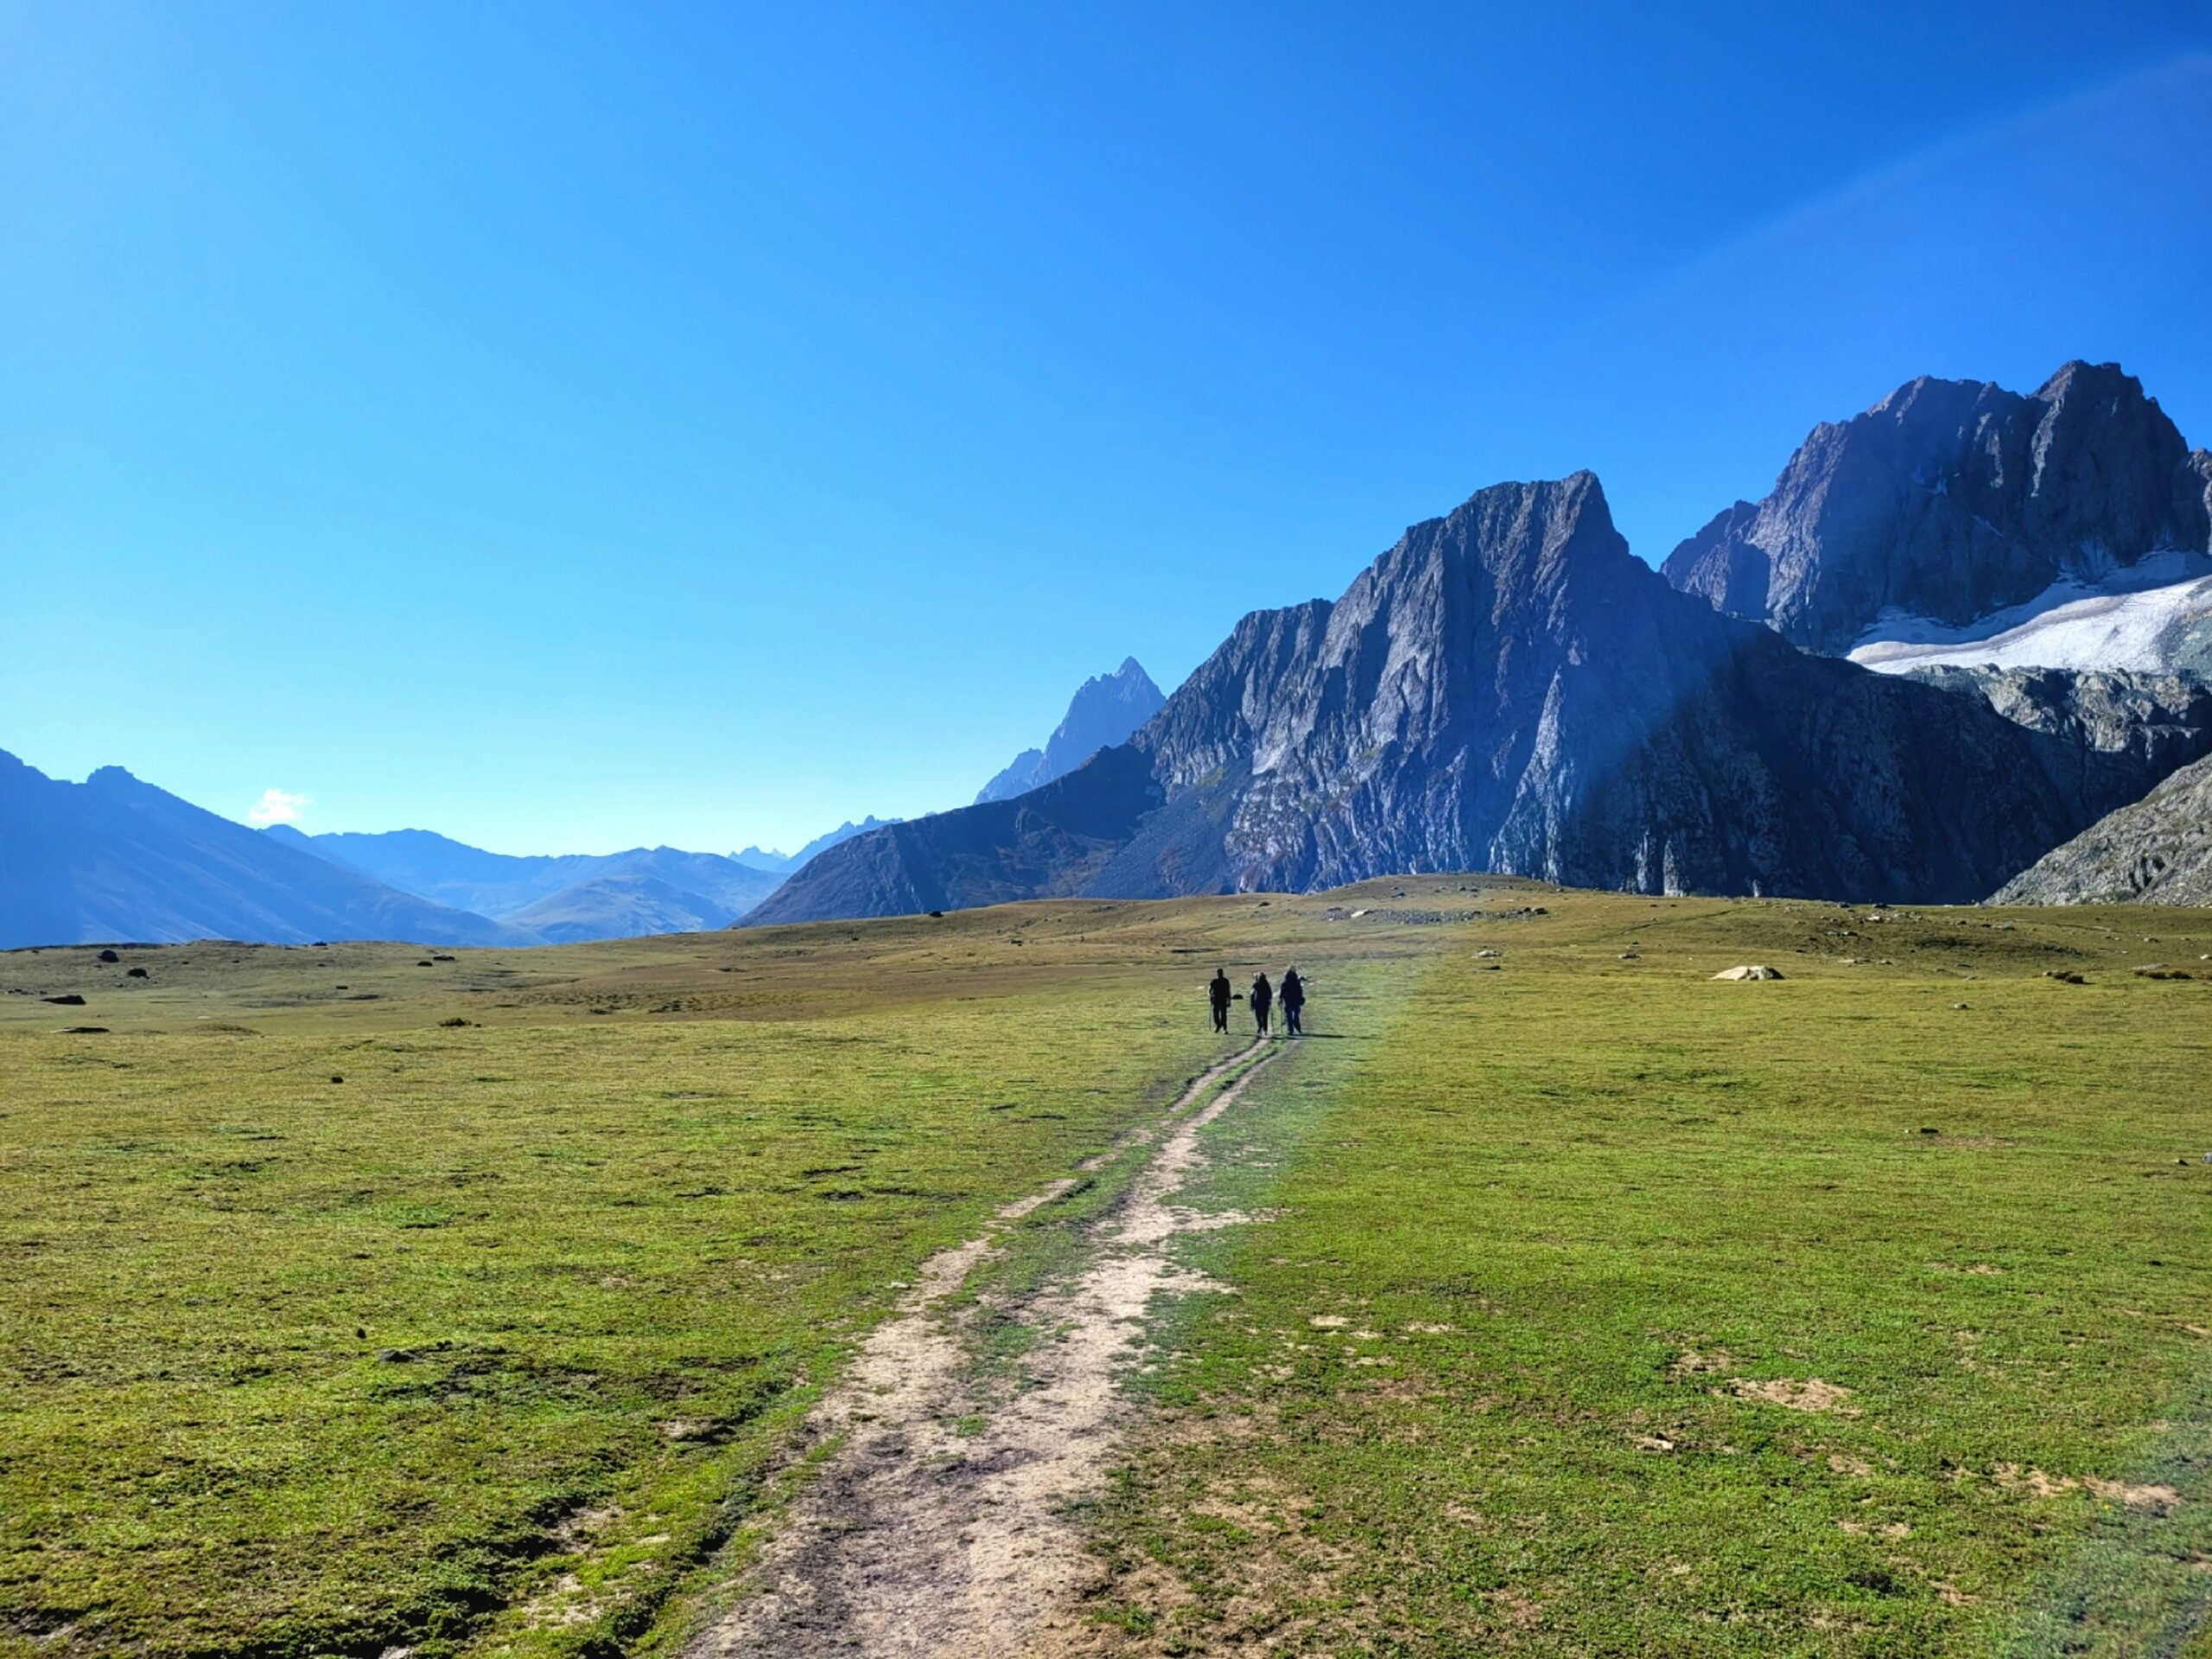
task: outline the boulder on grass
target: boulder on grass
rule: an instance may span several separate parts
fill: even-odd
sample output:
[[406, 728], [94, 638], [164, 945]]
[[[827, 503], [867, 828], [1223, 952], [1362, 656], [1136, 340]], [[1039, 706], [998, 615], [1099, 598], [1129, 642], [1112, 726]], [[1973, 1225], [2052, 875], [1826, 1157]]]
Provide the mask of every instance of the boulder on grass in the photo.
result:
[[1777, 969], [1765, 964], [1746, 964], [1732, 967], [1712, 976], [1718, 981], [1780, 981], [1785, 976]]

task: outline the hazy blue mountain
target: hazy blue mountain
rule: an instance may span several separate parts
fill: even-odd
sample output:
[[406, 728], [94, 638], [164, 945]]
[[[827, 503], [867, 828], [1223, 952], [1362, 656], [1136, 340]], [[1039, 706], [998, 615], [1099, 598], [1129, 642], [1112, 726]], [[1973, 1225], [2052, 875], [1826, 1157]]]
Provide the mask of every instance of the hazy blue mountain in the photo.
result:
[[264, 833], [405, 891], [486, 915], [508, 913], [600, 872], [606, 861], [592, 856], [517, 856], [488, 852], [431, 831], [412, 829], [376, 833], [338, 832], [307, 835], [289, 825], [276, 825]]
[[501, 918], [581, 883], [613, 874], [652, 876], [740, 911], [772, 890], [779, 878], [723, 855], [666, 848], [640, 848], [608, 855], [504, 855], [476, 848], [431, 831], [338, 832], [307, 836], [289, 826], [273, 826], [267, 833], [407, 891]]
[[610, 855], [518, 855], [493, 853], [430, 831], [335, 832], [308, 836], [288, 826], [276, 826], [264, 833], [410, 893], [535, 930], [538, 916], [560, 918], [560, 939], [627, 937], [687, 929], [696, 918], [715, 918], [703, 925], [717, 927], [746, 912], [779, 886], [782, 877], [722, 855], [666, 848], [637, 849]]
[[[913, 912], [1040, 896], [1134, 897], [1322, 887], [1393, 872], [1485, 870], [1643, 893], [1727, 892], [1932, 902], [1974, 900], [2204, 748], [2212, 733], [2112, 747], [2103, 718], [2023, 722], [1974, 696], [1798, 651], [1774, 632], [1669, 587], [1617, 533], [1594, 475], [1494, 486], [1446, 516], [1413, 526], [1338, 598], [1248, 615], [1137, 735], [1039, 790], [860, 836], [810, 862], [747, 918], [749, 925]], [[2158, 696], [2143, 696], [2150, 718], [2185, 726]]]
[[614, 871], [591, 877], [513, 913], [509, 920], [550, 943], [567, 943], [663, 933], [699, 931], [728, 926], [753, 906], [749, 902], [736, 909], [640, 870]]
[[785, 874], [797, 866], [793, 855], [763, 849], [754, 845], [729, 855], [734, 861], [768, 874]]
[[1068, 774], [1101, 750], [1127, 741], [1166, 702], [1155, 683], [1134, 658], [1128, 658], [1114, 673], [1090, 677], [1073, 696], [1065, 716], [1043, 748], [1027, 749], [983, 787], [976, 798], [977, 804], [1013, 798]]
[[671, 887], [707, 901], [711, 906], [741, 915], [773, 892], [783, 878], [719, 855], [658, 847], [636, 849], [616, 855], [598, 877], [658, 880]]
[[978, 791], [971, 805], [1013, 798], [1052, 780], [1052, 775], [1046, 774], [1045, 751], [1033, 747], [1020, 751], [1014, 760]]
[[818, 853], [855, 836], [899, 821], [896, 819], [883, 820], [869, 816], [860, 823], [845, 822], [837, 828], [808, 842], [796, 854], [785, 854], [753, 845], [729, 855], [736, 862], [781, 878], [798, 869]]
[[80, 785], [48, 778], [10, 755], [0, 752], [0, 946], [93, 942], [175, 942], [210, 937], [270, 943], [306, 943], [319, 939], [389, 939], [442, 945], [531, 944], [528, 932], [399, 890], [270, 836], [204, 810], [112, 766], [100, 769]]

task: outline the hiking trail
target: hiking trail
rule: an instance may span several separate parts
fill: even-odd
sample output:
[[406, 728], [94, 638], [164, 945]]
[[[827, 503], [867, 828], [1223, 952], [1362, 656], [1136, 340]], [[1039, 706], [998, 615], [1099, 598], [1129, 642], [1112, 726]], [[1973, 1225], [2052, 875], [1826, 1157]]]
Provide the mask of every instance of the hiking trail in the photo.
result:
[[[1144, 1320], [1154, 1296], [1205, 1289], [1211, 1281], [1169, 1259], [1173, 1238], [1246, 1219], [1235, 1212], [1192, 1211], [1174, 1199], [1203, 1161], [1198, 1134], [1229, 1109], [1277, 1051], [1263, 1039], [1202, 1073], [1154, 1126], [1127, 1134], [1114, 1148], [1157, 1141], [1124, 1193], [1096, 1227], [1076, 1277], [994, 1309], [1038, 1335], [1020, 1363], [1026, 1385], [1007, 1399], [992, 1399], [976, 1384], [968, 1339], [975, 1312], [944, 1309], [978, 1266], [999, 1252], [1005, 1227], [1076, 1188], [1070, 1177], [1000, 1210], [982, 1234], [930, 1257], [895, 1313], [865, 1340], [844, 1379], [809, 1415], [808, 1443], [818, 1446], [842, 1435], [744, 1580], [745, 1599], [694, 1638], [684, 1659], [809, 1659], [828, 1654], [870, 1659], [1016, 1659], [1075, 1626], [1082, 1592], [1099, 1578], [1068, 1507], [1101, 1489], [1128, 1413], [1119, 1375], [1145, 1356]], [[1077, 1166], [1085, 1173], [1103, 1166], [1112, 1150]]]

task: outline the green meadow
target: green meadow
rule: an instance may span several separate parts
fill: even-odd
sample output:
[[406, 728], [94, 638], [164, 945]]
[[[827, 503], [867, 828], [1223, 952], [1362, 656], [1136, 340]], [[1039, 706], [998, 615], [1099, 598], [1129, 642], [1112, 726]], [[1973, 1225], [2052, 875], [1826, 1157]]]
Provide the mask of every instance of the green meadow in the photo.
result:
[[[1211, 968], [1309, 970], [1314, 1035], [1272, 1064], [1213, 1129], [1203, 1201], [1253, 1217], [1187, 1246], [1223, 1288], [1160, 1311], [1169, 1359], [1131, 1382], [1147, 1406], [1110, 1493], [1084, 1516], [1105, 1578], [1074, 1645], [1091, 1653], [2193, 1653], [2212, 1578], [2211, 918], [2187, 911], [1916, 912], [1581, 894], [1483, 879], [1411, 878], [1334, 894], [1140, 905], [1047, 903], [928, 918], [504, 952], [366, 946], [15, 951], [0, 972], [0, 1655], [601, 1655], [672, 1652], [696, 1611], [774, 1528], [801, 1418], [927, 1256], [1149, 1122], [1223, 1049], [1203, 1011]], [[1030, 1272], [1061, 1272], [1081, 1243], [1039, 1230]], [[1780, 982], [1714, 983], [1714, 971], [1771, 963]]]
[[[2212, 918], [2199, 912], [1908, 912], [1565, 897], [1540, 925], [1466, 931], [1425, 965], [1392, 969], [1344, 1043], [1313, 1046], [1255, 1086], [1248, 1111], [1220, 1126], [1215, 1200], [1268, 1218], [1209, 1238], [1199, 1258], [1232, 1293], [1186, 1304], [1149, 1427], [1096, 1528], [1114, 1579], [1090, 1650], [1119, 1653], [1948, 1654], [2201, 1652], [2212, 1557]], [[1782, 982], [1714, 983], [1709, 975], [1742, 962], [1777, 966]], [[2192, 980], [2138, 977], [2153, 960], [2197, 970]]]
[[1142, 907], [1050, 907], [868, 927], [724, 934], [522, 952], [194, 945], [122, 951], [113, 965], [78, 947], [0, 957], [0, 1653], [18, 1654], [611, 1653], [666, 1638], [670, 1599], [741, 1532], [802, 1414], [919, 1260], [1109, 1143], [1216, 1055], [1191, 942], [1266, 935], [1268, 911], [1245, 900], [1162, 916]]

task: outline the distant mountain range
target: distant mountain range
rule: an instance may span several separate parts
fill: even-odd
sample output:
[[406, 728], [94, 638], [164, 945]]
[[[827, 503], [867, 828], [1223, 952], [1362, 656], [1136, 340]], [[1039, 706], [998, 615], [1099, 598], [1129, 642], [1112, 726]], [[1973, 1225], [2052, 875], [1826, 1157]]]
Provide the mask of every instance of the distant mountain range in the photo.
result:
[[1490, 870], [1651, 893], [1701, 891], [1926, 901], [2132, 896], [2192, 902], [2205, 881], [2203, 763], [2212, 741], [2212, 454], [2190, 448], [2152, 398], [2115, 365], [2070, 363], [2028, 397], [1982, 383], [1916, 379], [1856, 418], [1815, 428], [1760, 503], [1738, 502], [1682, 542], [1656, 572], [1630, 554], [1594, 475], [1496, 486], [1407, 532], [1337, 599], [1255, 613], [1167, 699], [1133, 659], [1083, 685], [1046, 745], [1023, 753], [967, 807], [911, 821], [849, 823], [788, 856], [751, 847], [731, 857], [652, 848], [601, 856], [510, 857], [416, 830], [368, 835], [249, 831], [109, 767], [71, 785], [0, 755], [0, 944], [196, 938], [405, 938], [428, 944], [520, 943], [925, 911], [1051, 894], [1130, 897], [1316, 886], [1418, 870]]
[[[54, 780], [0, 753], [0, 947], [90, 942], [170, 942], [211, 937], [283, 944], [334, 938], [397, 938], [425, 944], [534, 944], [722, 928], [745, 915], [795, 870], [830, 848], [898, 822], [872, 817], [843, 823], [787, 856], [753, 848], [730, 857], [658, 846], [608, 855], [513, 855], [490, 852], [426, 830], [308, 834], [288, 823], [257, 831], [202, 810], [109, 766], [80, 785]], [[1059, 753], [1112, 718], [1112, 705], [1158, 692], [1132, 661], [1120, 674], [1090, 682], [1055, 741]]]
[[1593, 476], [1491, 487], [1444, 518], [1414, 526], [1339, 599], [1252, 614], [1130, 741], [1041, 789], [856, 838], [817, 859], [746, 919], [753, 924], [932, 909], [1035, 895], [1135, 896], [1316, 885], [1418, 869], [1492, 870], [1642, 892], [1718, 891], [1952, 902], [1983, 898], [2051, 849], [2212, 747], [2212, 709], [2167, 654], [2186, 655], [2187, 626], [2113, 664], [2090, 648], [2056, 669], [1961, 670], [1908, 658], [1879, 674], [1841, 658], [1892, 632], [2016, 628], [2064, 584], [2122, 583], [2152, 593], [2212, 567], [2211, 465], [2117, 367], [2073, 364], [2029, 398], [1990, 386], [1919, 380], [1854, 421], [1815, 430], [1764, 504], [1739, 503], [1675, 550], [1662, 577], [1628, 554]]
[[636, 849], [612, 855], [513, 855], [492, 853], [426, 830], [307, 835], [287, 824], [262, 832], [398, 889], [506, 923], [550, 943], [727, 926], [775, 889], [783, 878], [721, 855], [667, 848]]
[[397, 938], [429, 944], [522, 944], [537, 942], [531, 932], [391, 887], [358, 871], [196, 807], [112, 766], [99, 769], [80, 785], [50, 779], [12, 756], [0, 752], [0, 946], [93, 942], [175, 941], [211, 937], [280, 943], [337, 938]]
[[521, 857], [490, 853], [427, 831], [308, 836], [284, 824], [257, 831], [197, 807], [111, 766], [79, 785], [52, 779], [0, 752], [0, 947], [92, 942], [172, 942], [213, 937], [274, 944], [375, 938], [439, 945], [524, 945], [723, 927], [741, 916], [783, 880], [718, 855], [658, 847], [602, 856]]
[[796, 854], [785, 855], [752, 846], [731, 855], [733, 859], [751, 868], [781, 875], [799, 868], [826, 849], [855, 836], [894, 823], [899, 819], [880, 819], [871, 815], [858, 823], [849, 821], [803, 845]]
[[1126, 658], [1115, 673], [1091, 677], [1075, 694], [1062, 721], [1042, 748], [1026, 749], [987, 784], [976, 798], [976, 804], [1010, 799], [1066, 775], [1102, 749], [1126, 742], [1165, 702], [1164, 696], [1134, 657]]

